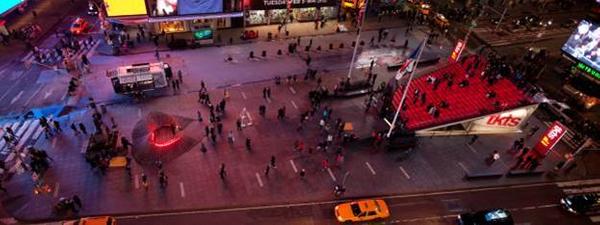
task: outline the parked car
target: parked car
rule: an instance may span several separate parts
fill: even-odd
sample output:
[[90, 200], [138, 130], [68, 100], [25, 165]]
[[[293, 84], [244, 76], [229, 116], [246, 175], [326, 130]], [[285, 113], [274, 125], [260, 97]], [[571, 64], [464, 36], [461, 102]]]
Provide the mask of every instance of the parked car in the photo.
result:
[[78, 35], [83, 34], [88, 31], [89, 27], [89, 23], [84, 19], [80, 17], [77, 17], [71, 25], [70, 30], [71, 33], [75, 35]]
[[572, 195], [561, 198], [560, 203], [563, 208], [571, 213], [583, 215], [587, 214], [591, 212], [597, 212], [600, 208], [600, 196], [595, 193], [587, 193], [589, 194]]
[[458, 215], [458, 220], [460, 225], [514, 225], [514, 222], [510, 212], [505, 209], [501, 209], [493, 209], [478, 211], [477, 212], [465, 213]]
[[381, 199], [365, 199], [367, 200], [362, 200], [345, 203], [340, 204], [335, 207], [335, 213], [336, 219], [340, 222], [354, 222], [369, 221], [379, 219], [384, 219], [389, 217], [390, 213], [387, 204]]

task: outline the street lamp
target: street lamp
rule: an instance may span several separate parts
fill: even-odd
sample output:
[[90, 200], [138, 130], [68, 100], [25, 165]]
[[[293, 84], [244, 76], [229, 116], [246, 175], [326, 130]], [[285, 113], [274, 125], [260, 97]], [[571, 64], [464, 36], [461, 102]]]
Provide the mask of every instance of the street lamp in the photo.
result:
[[363, 11], [361, 20], [359, 25], [354, 47], [352, 58], [347, 78], [351, 78], [353, 69], [358, 47], [359, 46], [360, 36], [363, 29], [362, 28], [364, 24], [365, 20], [367, 16], [367, 10], [368, 0], [365, 0], [364, 5], [365, 6], [361, 8], [361, 11]]

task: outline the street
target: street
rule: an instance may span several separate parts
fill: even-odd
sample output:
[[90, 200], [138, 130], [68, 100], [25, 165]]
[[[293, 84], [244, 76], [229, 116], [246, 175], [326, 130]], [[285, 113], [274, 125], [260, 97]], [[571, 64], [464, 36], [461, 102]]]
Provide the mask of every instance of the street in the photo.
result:
[[[504, 208], [511, 211], [516, 225], [581, 224], [590, 224], [586, 217], [569, 214], [559, 207], [557, 199], [562, 196], [561, 189], [551, 182], [547, 184], [515, 185], [514, 186], [486, 188], [415, 194], [411, 194], [383, 197], [391, 210], [391, 218], [381, 221], [360, 223], [356, 224], [389, 224], [452, 225], [457, 224], [456, 215], [473, 211], [494, 208]], [[149, 214], [131, 215], [117, 217], [119, 224], [132, 225], [172, 224], [191, 225], [200, 222], [208, 224], [259, 224], [263, 225], [274, 224], [336, 224], [333, 208], [337, 204], [351, 200], [341, 199], [323, 202], [313, 202], [225, 209], [204, 210]]]

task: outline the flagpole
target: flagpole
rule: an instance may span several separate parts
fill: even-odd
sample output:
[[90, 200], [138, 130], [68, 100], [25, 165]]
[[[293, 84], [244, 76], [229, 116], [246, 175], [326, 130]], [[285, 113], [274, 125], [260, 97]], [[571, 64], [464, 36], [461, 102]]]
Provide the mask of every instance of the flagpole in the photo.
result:
[[405, 88], [404, 88], [402, 97], [400, 102], [398, 106], [388, 132], [387, 135], [388, 139], [393, 131], [394, 127], [395, 129], [397, 119], [404, 102], [406, 98], [406, 95], [409, 89], [412, 80], [417, 69], [417, 67], [423, 51], [427, 43], [429, 36], [430, 35], [426, 35], [425, 39], [421, 44], [418, 54], [412, 71], [410, 71], [409, 79]]

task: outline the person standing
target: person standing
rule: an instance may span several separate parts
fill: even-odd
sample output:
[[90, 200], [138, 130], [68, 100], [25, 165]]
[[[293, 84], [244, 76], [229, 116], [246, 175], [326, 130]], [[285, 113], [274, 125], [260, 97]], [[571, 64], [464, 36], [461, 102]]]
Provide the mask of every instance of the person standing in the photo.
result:
[[122, 137], [121, 138], [121, 143], [124, 149], [127, 150], [130, 148], [128, 147], [132, 145], [131, 144], [128, 139], [124, 136]]
[[301, 169], [300, 173], [299, 174], [301, 179], [304, 179], [305, 175], [306, 174], [305, 169]]
[[217, 131], [220, 136], [222, 134], [223, 124], [221, 122], [217, 122]]
[[250, 138], [246, 138], [246, 140], [245, 144], [246, 148], [248, 151], [252, 150], [251, 138], [250, 140]]
[[142, 171], [141, 178], [142, 186], [143, 186], [146, 191], [147, 191], [149, 186], [148, 184], [147, 175], [143, 172]]
[[265, 171], [265, 176], [269, 176], [268, 175], [270, 171], [271, 167], [270, 165], [267, 165]]
[[78, 195], [73, 195], [71, 198], [75, 206], [76, 205], [78, 209], [79, 211], [82, 207], [82, 202]]
[[242, 124], [241, 119], [238, 118], [236, 121], [237, 130], [240, 131], [242, 130]]
[[274, 155], [272, 157], [271, 155], [270, 165], [271, 167], [276, 168], [275, 161], [276, 159]]
[[470, 145], [474, 144], [478, 139], [479, 138], [478, 135], [473, 135], [468, 143]]
[[73, 131], [76, 136], [79, 135], [80, 132], [77, 130], [77, 127], [73, 122], [70, 126], [70, 127]]
[[157, 60], [160, 60], [160, 54], [158, 48], [156, 48], [155, 51], [155, 56]]
[[166, 186], [168, 182], [168, 178], [165, 174], [164, 171], [161, 170], [159, 173], [159, 183], [161, 188], [167, 187]]
[[229, 131], [227, 136], [228, 140], [229, 143], [233, 143], [235, 139], [234, 138], [233, 131]]
[[178, 70], [178, 74], [177, 72], [179, 82], [182, 84], [183, 82], [182, 74], [181, 70]]
[[222, 162], [219, 173], [221, 179], [224, 180], [226, 175], [225, 164], [223, 163]]
[[202, 115], [200, 110], [198, 110], [197, 113], [197, 117], [199, 122], [203, 122], [203, 120]]
[[498, 151], [496, 150], [494, 150], [490, 155], [487, 160], [488, 160], [488, 166], [490, 166], [496, 161], [499, 159], [500, 159], [500, 155]]
[[57, 120], [53, 120], [53, 124], [54, 128], [57, 133], [62, 133], [63, 131], [61, 127], [59, 122]]

